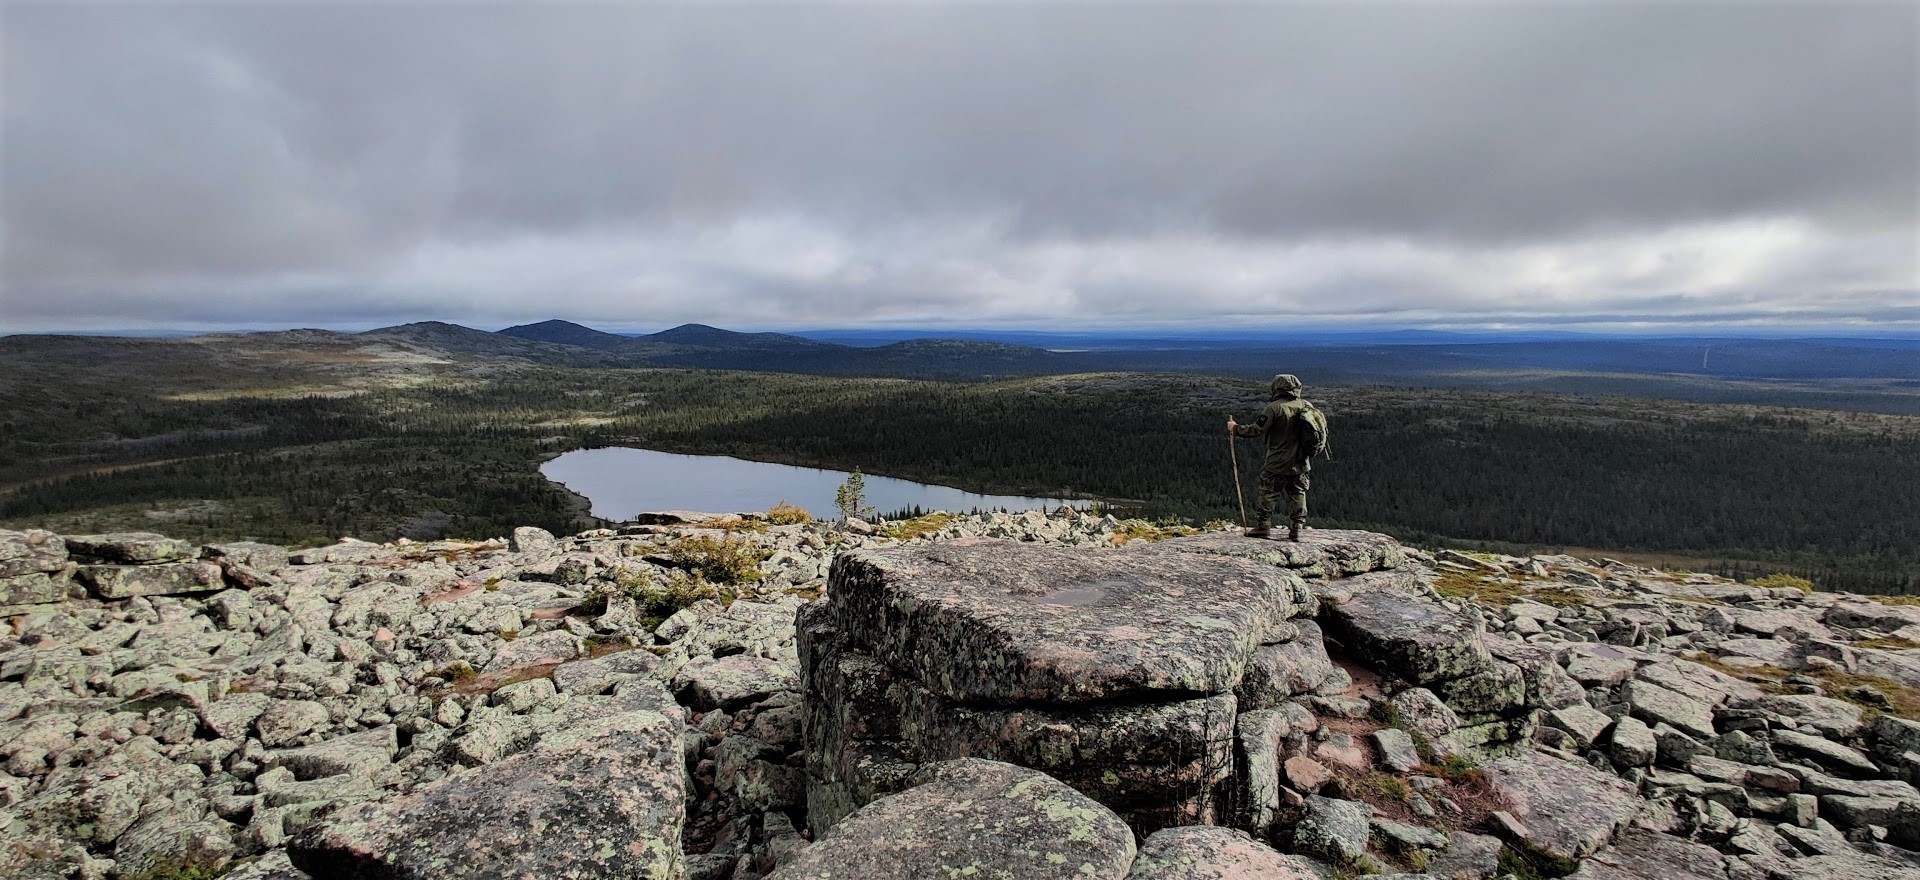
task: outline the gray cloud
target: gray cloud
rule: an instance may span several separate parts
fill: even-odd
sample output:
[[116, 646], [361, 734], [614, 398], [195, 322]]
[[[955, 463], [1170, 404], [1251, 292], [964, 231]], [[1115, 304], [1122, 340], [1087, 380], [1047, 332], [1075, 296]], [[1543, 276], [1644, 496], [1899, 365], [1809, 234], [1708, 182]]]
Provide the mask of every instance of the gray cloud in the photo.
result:
[[1432, 322], [1462, 316], [1667, 314], [1683, 320], [1919, 320], [1920, 8], [1907, 3], [1699, 3], [829, 6], [582, 4], [9, 4], [4, 6], [4, 315], [7, 324], [356, 322], [375, 315], [500, 323], [552, 315], [642, 325], [694, 319], [749, 326], [899, 322], [1171, 323], [1304, 313]]

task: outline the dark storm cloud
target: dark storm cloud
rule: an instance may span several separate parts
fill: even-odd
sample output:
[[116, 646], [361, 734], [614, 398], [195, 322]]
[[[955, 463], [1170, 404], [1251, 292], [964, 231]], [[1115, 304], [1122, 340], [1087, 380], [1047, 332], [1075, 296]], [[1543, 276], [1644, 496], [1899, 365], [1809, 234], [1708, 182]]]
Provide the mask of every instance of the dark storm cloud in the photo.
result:
[[1797, 313], [1811, 294], [1835, 303], [1830, 319], [1920, 309], [1915, 293], [1918, 8], [1910, 4], [1525, 4], [777, 6], [594, 4], [13, 4], [4, 7], [6, 315], [44, 326], [90, 317], [348, 320], [367, 313], [491, 317], [703, 318], [748, 324], [1076, 316], [1152, 321], [1324, 306], [1315, 297], [1337, 289], [1356, 311], [1507, 313], [1519, 302], [1551, 315], [1631, 311], [1666, 298], [1672, 314]]

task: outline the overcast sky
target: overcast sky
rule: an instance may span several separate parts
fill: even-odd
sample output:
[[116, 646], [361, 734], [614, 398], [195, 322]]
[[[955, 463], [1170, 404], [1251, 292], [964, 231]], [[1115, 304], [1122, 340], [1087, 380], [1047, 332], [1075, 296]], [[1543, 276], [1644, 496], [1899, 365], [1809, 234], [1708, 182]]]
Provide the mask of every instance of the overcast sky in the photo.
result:
[[1087, 328], [1287, 325], [1920, 328], [1920, 3], [1736, 2], [881, 5], [561, 3], [0, 3], [4, 31], [1, 330], [320, 326], [355, 328], [430, 317], [489, 329], [557, 316], [609, 329], [656, 329], [691, 320], [745, 329], [858, 326]]

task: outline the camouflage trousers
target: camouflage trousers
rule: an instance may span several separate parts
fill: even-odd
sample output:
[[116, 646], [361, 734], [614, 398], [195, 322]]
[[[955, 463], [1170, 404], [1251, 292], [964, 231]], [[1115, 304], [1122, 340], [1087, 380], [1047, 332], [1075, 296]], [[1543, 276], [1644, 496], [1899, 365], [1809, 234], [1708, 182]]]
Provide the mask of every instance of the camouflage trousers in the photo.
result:
[[1291, 474], [1262, 472], [1259, 482], [1259, 499], [1256, 505], [1256, 525], [1260, 527], [1270, 527], [1274, 511], [1284, 497], [1289, 521], [1296, 524], [1304, 524], [1307, 517], [1307, 493], [1310, 486], [1310, 475], [1305, 473]]

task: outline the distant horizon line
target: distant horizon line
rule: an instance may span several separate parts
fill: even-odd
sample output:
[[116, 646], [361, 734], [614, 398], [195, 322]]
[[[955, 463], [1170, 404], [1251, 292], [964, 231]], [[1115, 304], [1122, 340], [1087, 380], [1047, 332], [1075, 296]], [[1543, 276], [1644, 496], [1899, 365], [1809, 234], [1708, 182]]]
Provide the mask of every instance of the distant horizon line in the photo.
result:
[[211, 327], [44, 329], [0, 333], [0, 337], [34, 335], [91, 336], [131, 338], [181, 338], [201, 335], [270, 333], [309, 330], [354, 334], [422, 323], [440, 323], [488, 333], [552, 322], [563, 322], [613, 335], [638, 338], [689, 326], [702, 326], [739, 333], [776, 333], [810, 338], [839, 337], [870, 339], [938, 338], [956, 335], [1014, 337], [1072, 337], [1092, 339], [1219, 339], [1363, 337], [1558, 338], [1625, 339], [1879, 339], [1906, 341], [1920, 339], [1920, 328], [1863, 327], [1856, 325], [1769, 326], [1765, 327], [1682, 324], [1622, 329], [1566, 329], [1556, 324], [1513, 327], [1403, 324], [1376, 326], [1337, 324], [1298, 326], [1149, 325], [1090, 329], [979, 325], [887, 325], [877, 326], [791, 325], [740, 329], [706, 321], [686, 321], [653, 329], [638, 329], [630, 324], [611, 324], [622, 329], [607, 329], [575, 319], [549, 318], [504, 325], [493, 329], [441, 319], [424, 318], [396, 323], [354, 322], [329, 326], [245, 324]]

